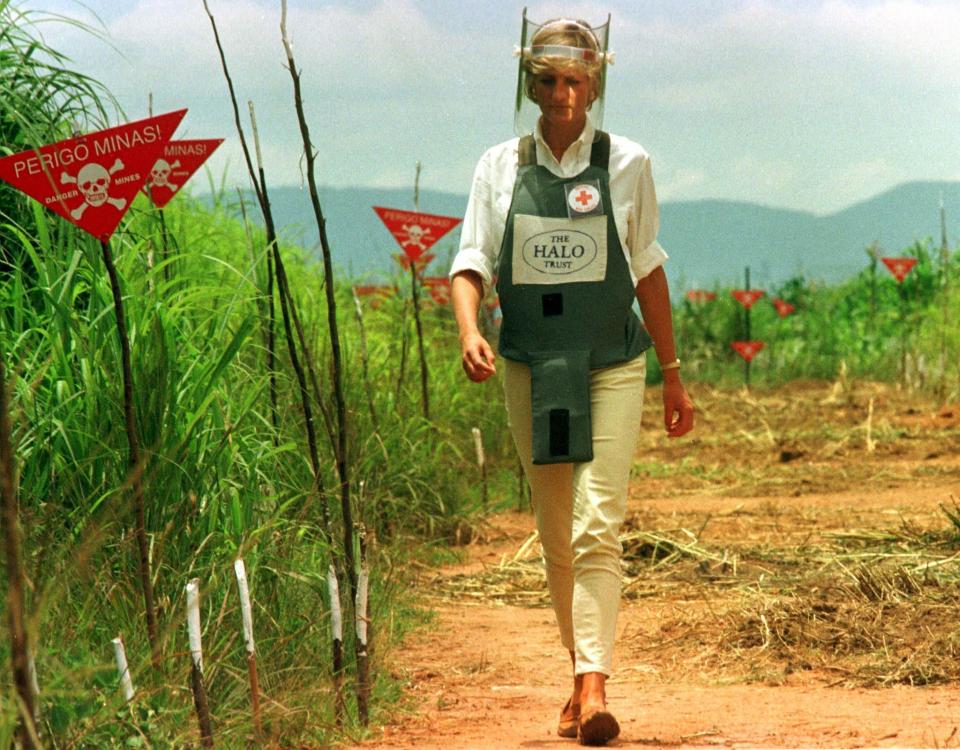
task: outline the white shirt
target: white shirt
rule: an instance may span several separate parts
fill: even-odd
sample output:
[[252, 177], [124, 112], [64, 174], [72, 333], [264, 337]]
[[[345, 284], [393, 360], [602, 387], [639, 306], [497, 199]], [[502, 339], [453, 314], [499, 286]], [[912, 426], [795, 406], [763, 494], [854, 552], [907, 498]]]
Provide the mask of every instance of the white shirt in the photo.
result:
[[[485, 294], [492, 284], [511, 202], [519, 163], [519, 138], [513, 138], [488, 150], [477, 165], [461, 231], [460, 247], [450, 270], [450, 276], [469, 269], [481, 275]], [[659, 215], [649, 156], [641, 146], [623, 137], [611, 135], [609, 166], [611, 200], [618, 234], [630, 271], [633, 284], [664, 263], [668, 257], [657, 241]], [[583, 131], [558, 162], [544, 140], [539, 122], [535, 131], [537, 163], [561, 178], [573, 178], [588, 168], [595, 130], [588, 119]]]

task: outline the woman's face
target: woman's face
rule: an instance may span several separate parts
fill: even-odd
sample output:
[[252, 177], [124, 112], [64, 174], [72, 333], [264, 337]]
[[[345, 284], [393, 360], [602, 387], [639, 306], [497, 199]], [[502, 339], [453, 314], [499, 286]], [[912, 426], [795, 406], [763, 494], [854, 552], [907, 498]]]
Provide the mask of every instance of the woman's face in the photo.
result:
[[536, 101], [541, 110], [544, 119], [552, 125], [566, 126], [581, 124], [585, 121], [587, 109], [590, 103], [590, 78], [586, 72], [577, 68], [549, 69], [536, 75], [534, 81], [534, 90]]

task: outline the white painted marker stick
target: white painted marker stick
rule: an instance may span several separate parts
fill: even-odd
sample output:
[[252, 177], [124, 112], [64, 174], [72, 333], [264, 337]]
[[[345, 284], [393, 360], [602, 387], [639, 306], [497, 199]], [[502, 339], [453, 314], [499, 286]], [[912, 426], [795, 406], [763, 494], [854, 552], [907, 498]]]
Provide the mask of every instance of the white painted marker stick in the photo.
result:
[[132, 701], [135, 695], [135, 691], [129, 669], [122, 638], [120, 635], [112, 640], [120, 683], [126, 703]]
[[485, 458], [482, 440], [481, 432], [479, 428], [473, 426], [472, 431], [475, 447], [477, 464], [480, 470], [482, 487], [482, 507], [485, 512], [488, 505], [488, 498], [487, 475], [485, 463]]
[[186, 598], [187, 620], [190, 649], [193, 662], [202, 675], [203, 672], [201, 630], [199, 603], [199, 578], [193, 578], [186, 586]]
[[251, 698], [252, 716], [258, 740], [263, 734], [260, 711], [259, 690], [259, 681], [256, 660], [252, 621], [252, 610], [244, 562], [239, 557], [234, 564], [238, 586], [244, 635], [247, 653], [248, 674], [251, 690]]
[[355, 624], [357, 640], [356, 650], [357, 666], [357, 704], [359, 718], [365, 727], [369, 721], [369, 703], [370, 687], [367, 646], [368, 636], [368, 620], [367, 615], [369, 574], [367, 568], [362, 568], [358, 578], [355, 606]]
[[474, 440], [476, 455], [476, 459], [478, 467], [483, 468], [485, 465], [485, 458], [481, 432], [479, 428], [473, 426], [472, 431]]
[[330, 565], [328, 570], [327, 579], [331, 610], [331, 623], [333, 639], [342, 643], [343, 639], [343, 624], [338, 581], [335, 570], [333, 565]]
[[365, 568], [359, 573], [356, 598], [355, 614], [356, 632], [359, 645], [358, 650], [361, 650], [365, 655], [367, 643], [367, 610], [368, 596], [369, 574]]
[[335, 700], [335, 719], [337, 727], [342, 726], [345, 711], [345, 704], [342, 686], [343, 654], [343, 635], [342, 614], [338, 580], [334, 566], [331, 564], [328, 569], [327, 580], [331, 613], [332, 649], [332, 672]]
[[213, 747], [212, 727], [207, 696], [203, 678], [202, 648], [201, 641], [201, 626], [199, 606], [199, 578], [193, 578], [186, 586], [186, 598], [187, 620], [190, 648], [192, 660], [191, 681], [200, 732], [201, 743], [202, 747]]
[[238, 584], [242, 620], [245, 643], [248, 654], [255, 654], [255, 645], [253, 633], [252, 616], [252, 610], [249, 593], [248, 583], [246, 575], [244, 561], [239, 557], [234, 564], [235, 572]]

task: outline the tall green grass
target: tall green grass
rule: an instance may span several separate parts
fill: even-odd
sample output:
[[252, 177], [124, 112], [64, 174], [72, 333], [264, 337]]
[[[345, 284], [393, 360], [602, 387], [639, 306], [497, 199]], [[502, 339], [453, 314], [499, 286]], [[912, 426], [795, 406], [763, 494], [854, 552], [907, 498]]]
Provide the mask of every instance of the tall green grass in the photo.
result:
[[[323, 540], [302, 433], [298, 388], [288, 367], [279, 371], [280, 422], [274, 431], [269, 410], [269, 376], [261, 331], [266, 238], [254, 230], [249, 238], [228, 195], [219, 194], [212, 209], [181, 196], [165, 212], [172, 253], [163, 261], [158, 213], [141, 197], [112, 243], [124, 288], [138, 398], [137, 420], [146, 459], [143, 478], [164, 657], [160, 670], [152, 670], [140, 609], [130, 510], [123, 501], [127, 467], [112, 300], [95, 241], [4, 186], [0, 186], [0, 241], [6, 263], [0, 294], [0, 332], [12, 382], [12, 406], [27, 573], [32, 586], [28, 604], [40, 686], [40, 726], [52, 745], [109, 747], [134, 742], [163, 747], [190, 741], [193, 736], [182, 587], [193, 576], [201, 578], [208, 686], [216, 736], [227, 747], [251, 733], [232, 559], [242, 552], [251, 578], [267, 732], [288, 742], [327, 742], [334, 733], [325, 573], [332, 554]], [[419, 394], [412, 378], [397, 395], [398, 341], [396, 299], [366, 313], [371, 378], [380, 420], [376, 430], [370, 420], [358, 354], [359, 331], [351, 315], [344, 318], [345, 380], [351, 428], [347, 447], [358, 469], [354, 498], [373, 573], [372, 630], [377, 650], [387, 649], [396, 633], [397, 561], [423, 538], [455, 536], [479, 506], [480, 491], [473, 471], [470, 427], [478, 423], [490, 434], [504, 434], [502, 411], [485, 403], [480, 391], [462, 389], [451, 319], [445, 310], [428, 311], [426, 326], [436, 344], [429, 352], [438, 407], [431, 423], [419, 416]], [[0, 82], [0, 148], [13, 153], [104, 124], [109, 100], [94, 83], [66, 71], [67, 62], [38, 42], [26, 17], [0, 1]], [[299, 249], [285, 246], [284, 252], [323, 385], [329, 391], [329, 356], [321, 272]], [[122, 632], [139, 695], [131, 707], [122, 707], [109, 643]], [[337, 487], [333, 445], [321, 445], [325, 487]], [[5, 699], [0, 710], [0, 744], [15, 727], [14, 702]], [[339, 303], [351, 310], [350, 289], [337, 288]], [[390, 687], [381, 676], [379, 694]]]
[[[901, 285], [873, 255], [866, 255], [863, 272], [833, 285], [796, 277], [765, 291], [767, 296], [751, 309], [752, 338], [765, 341], [766, 347], [752, 362], [751, 382], [770, 386], [795, 379], [833, 379], [842, 370], [850, 377], [887, 381], [902, 381], [907, 386], [937, 391], [947, 398], [960, 398], [960, 258], [955, 251], [944, 258], [928, 239], [889, 253], [916, 258], [917, 264]], [[682, 298], [675, 307], [676, 334], [686, 377], [731, 385], [743, 381], [743, 362], [730, 347], [730, 342], [744, 337], [744, 312], [726, 288], [717, 288], [715, 301], [698, 303]], [[797, 306], [795, 313], [780, 319], [770, 300], [776, 296]], [[906, 369], [901, 371], [905, 353]]]
[[[112, 299], [95, 241], [0, 183], [0, 334], [12, 384], [12, 410], [29, 592], [28, 608], [39, 677], [41, 728], [53, 746], [173, 746], [194, 740], [182, 586], [193, 576], [201, 578], [207, 678], [216, 737], [223, 746], [241, 746], [251, 732], [232, 560], [243, 553], [251, 582], [267, 732], [287, 743], [329, 742], [336, 733], [330, 682], [329, 609], [324, 578], [332, 553], [325, 542], [304, 440], [298, 385], [286, 364], [278, 370], [279, 423], [272, 426], [263, 327], [266, 244], [262, 231], [243, 227], [235, 199], [220, 191], [210, 206], [180, 195], [164, 215], [172, 251], [162, 262], [159, 215], [140, 197], [112, 244], [125, 291], [137, 392], [137, 420], [146, 458], [143, 478], [164, 657], [160, 670], [153, 670], [141, 616], [130, 509], [123, 502], [127, 465]], [[423, 540], [462, 540], [482, 502], [470, 428], [480, 426], [492, 468], [493, 498], [514, 504], [515, 462], [496, 383], [469, 386], [460, 369], [456, 329], [449, 309], [429, 305], [423, 310], [432, 405], [430, 421], [422, 417], [417, 368], [408, 360], [404, 382], [397, 388], [404, 335], [412, 342], [412, 321], [404, 291], [376, 306], [363, 302], [376, 424], [369, 409], [356, 319], [343, 315], [344, 390], [351, 429], [346, 446], [355, 470], [354, 515], [372, 567], [372, 633], [377, 654], [387, 650], [408, 619], [392, 615], [405, 606], [401, 563]], [[832, 288], [798, 279], [770, 292], [797, 304], [797, 314], [781, 321], [764, 302], [754, 309], [753, 331], [770, 345], [755, 363], [755, 378], [765, 383], [800, 377], [833, 377], [843, 361], [851, 375], [887, 379], [898, 376], [901, 290], [911, 331], [908, 344], [916, 373], [922, 356], [931, 385], [939, 372], [942, 269], [926, 244], [909, 249], [921, 262], [901, 289], [879, 269]], [[106, 123], [111, 99], [93, 81], [69, 71], [69, 62], [39, 42], [30, 18], [0, 0], [0, 151], [15, 152]], [[739, 336], [740, 312], [724, 290], [710, 306], [676, 305], [677, 332], [687, 376], [736, 383], [742, 370], [728, 343]], [[321, 269], [301, 249], [282, 248], [326, 401], [330, 392], [330, 357]], [[138, 697], [130, 707], [121, 704], [109, 641], [120, 632], [125, 640]], [[337, 488], [333, 438], [320, 441], [324, 487]], [[0, 707], [0, 746], [14, 732], [15, 712], [8, 690]], [[335, 289], [340, 310], [353, 310], [348, 281]], [[948, 352], [958, 351], [958, 321], [952, 319], [945, 340]], [[942, 364], [945, 382], [957, 382], [956, 357]], [[380, 673], [374, 698], [391, 693], [391, 681]], [[0, 658], [8, 661], [6, 630], [0, 631]], [[956, 257], [948, 268], [952, 285], [960, 281]], [[278, 363], [290, 361], [280, 345]]]

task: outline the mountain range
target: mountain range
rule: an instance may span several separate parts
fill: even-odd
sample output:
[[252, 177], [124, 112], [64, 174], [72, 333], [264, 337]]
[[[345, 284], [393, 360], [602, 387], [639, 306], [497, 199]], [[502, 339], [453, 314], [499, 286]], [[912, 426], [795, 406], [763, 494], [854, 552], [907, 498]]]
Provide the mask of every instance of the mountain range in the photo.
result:
[[[957, 223], [960, 216], [960, 182], [913, 182], [905, 183], [829, 215], [723, 200], [665, 201], [660, 204], [660, 242], [670, 256], [666, 268], [672, 284], [686, 287], [739, 284], [748, 265], [754, 285], [779, 283], [797, 275], [821, 281], [836, 282], [863, 269], [867, 263], [866, 246], [877, 242], [883, 255], [897, 255], [918, 240], [930, 237], [940, 247], [940, 200], [946, 206], [948, 235], [951, 246], [957, 245]], [[373, 281], [384, 280], [399, 269], [391, 255], [400, 251], [398, 246], [371, 207], [375, 205], [413, 211], [412, 190], [368, 188], [327, 188], [322, 188], [320, 196], [335, 266], [349, 277]], [[318, 234], [306, 190], [295, 187], [273, 187], [270, 192], [275, 221], [282, 236], [319, 255]], [[419, 207], [421, 212], [462, 217], [467, 203], [466, 195], [421, 190]], [[444, 274], [459, 240], [459, 225], [432, 249], [438, 255], [427, 273]]]

